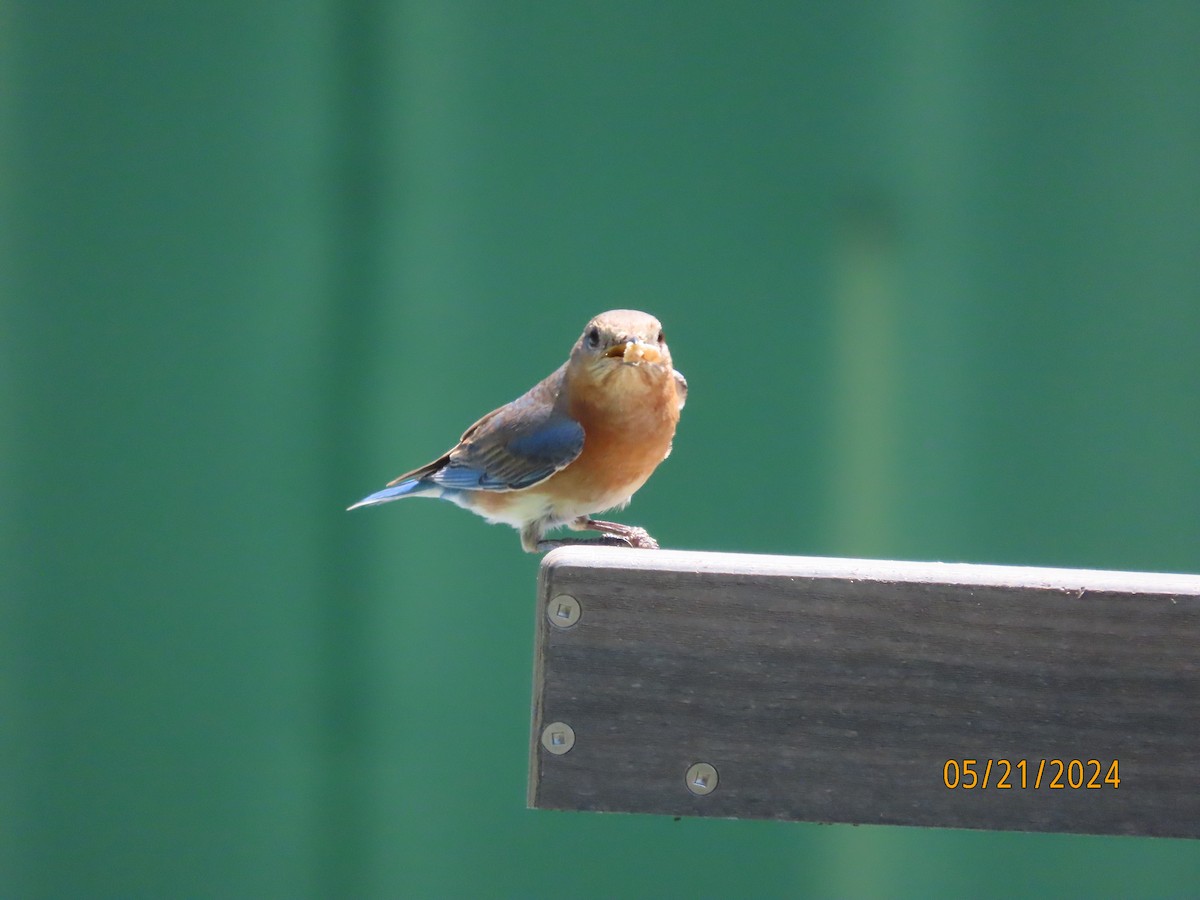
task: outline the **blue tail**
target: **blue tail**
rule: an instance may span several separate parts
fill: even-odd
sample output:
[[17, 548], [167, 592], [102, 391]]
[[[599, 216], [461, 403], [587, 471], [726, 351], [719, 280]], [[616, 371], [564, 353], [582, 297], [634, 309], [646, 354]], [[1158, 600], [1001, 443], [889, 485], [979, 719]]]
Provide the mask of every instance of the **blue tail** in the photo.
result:
[[410, 495], [425, 495], [437, 497], [442, 495], [443, 489], [438, 485], [414, 478], [384, 489], [366, 497], [349, 507], [349, 511], [360, 507], [377, 505], [395, 500]]

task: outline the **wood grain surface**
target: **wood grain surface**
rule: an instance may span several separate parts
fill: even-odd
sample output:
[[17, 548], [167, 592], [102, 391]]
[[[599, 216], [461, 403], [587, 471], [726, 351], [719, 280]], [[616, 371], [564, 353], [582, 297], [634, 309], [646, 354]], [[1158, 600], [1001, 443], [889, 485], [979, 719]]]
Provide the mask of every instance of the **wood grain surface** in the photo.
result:
[[[1200, 576], [566, 547], [545, 556], [539, 581], [529, 804], [541, 808], [1039, 831], [1200, 837]], [[578, 599], [582, 616], [565, 630], [548, 624], [546, 605], [563, 593]], [[552, 755], [541, 744], [542, 729], [555, 721], [570, 725], [576, 740], [568, 753]], [[716, 767], [718, 787], [706, 796], [688, 791], [684, 773], [697, 761]], [[980, 783], [967, 789], [970, 768]], [[1114, 760], [1120, 786], [1110, 783]]]

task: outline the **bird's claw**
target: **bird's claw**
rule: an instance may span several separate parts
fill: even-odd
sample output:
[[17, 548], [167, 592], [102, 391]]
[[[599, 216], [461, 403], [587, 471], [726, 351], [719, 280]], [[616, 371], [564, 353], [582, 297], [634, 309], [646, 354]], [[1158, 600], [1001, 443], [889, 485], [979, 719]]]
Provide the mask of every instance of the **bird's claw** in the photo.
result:
[[651, 536], [645, 528], [618, 523], [598, 520], [585, 517], [575, 521], [572, 527], [597, 531], [614, 542], [616, 546], [623, 546], [638, 549], [660, 549], [658, 542]]
[[607, 532], [596, 539], [573, 539], [541, 540], [536, 543], [537, 552], [546, 552], [566, 546], [601, 546], [653, 550], [660, 549], [660, 545], [644, 528], [632, 526], [622, 526], [623, 530], [619, 533]]
[[643, 527], [630, 526], [625, 533], [612, 536], [624, 546], [637, 549], [658, 550], [661, 546]]

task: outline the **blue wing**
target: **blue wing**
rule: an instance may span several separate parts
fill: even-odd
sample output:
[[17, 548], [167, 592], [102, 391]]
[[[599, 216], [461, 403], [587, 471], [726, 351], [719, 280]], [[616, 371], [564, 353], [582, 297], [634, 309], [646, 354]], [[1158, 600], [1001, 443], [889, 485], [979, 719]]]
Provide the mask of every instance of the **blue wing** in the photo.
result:
[[505, 407], [467, 433], [461, 443], [447, 455], [445, 464], [429, 475], [429, 480], [445, 488], [502, 491], [526, 488], [543, 481], [578, 457], [583, 447], [584, 433], [580, 424], [563, 415], [539, 416]]
[[457, 490], [508, 491], [530, 487], [548, 478], [578, 457], [584, 444], [584, 430], [580, 424], [556, 408], [564, 371], [564, 366], [523, 396], [483, 417], [466, 431], [456, 446], [437, 460], [397, 478], [385, 489], [365, 498], [354, 506], [373, 505], [411, 495], [440, 495]]

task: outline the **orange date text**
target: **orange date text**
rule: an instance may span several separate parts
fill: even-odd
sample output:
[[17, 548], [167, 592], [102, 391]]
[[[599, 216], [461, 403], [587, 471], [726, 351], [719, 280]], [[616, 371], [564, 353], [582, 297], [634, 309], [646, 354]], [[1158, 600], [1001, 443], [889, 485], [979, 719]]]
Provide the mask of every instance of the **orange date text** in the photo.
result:
[[1066, 789], [1118, 789], [1120, 784], [1118, 760], [1044, 758], [1040, 759], [980, 759], [948, 759], [943, 767], [943, 784], [949, 790]]

